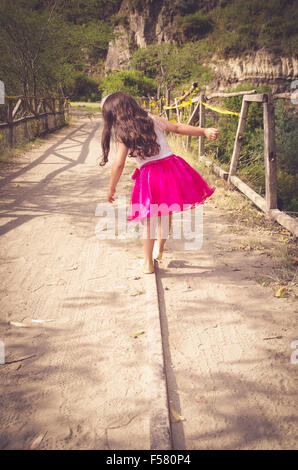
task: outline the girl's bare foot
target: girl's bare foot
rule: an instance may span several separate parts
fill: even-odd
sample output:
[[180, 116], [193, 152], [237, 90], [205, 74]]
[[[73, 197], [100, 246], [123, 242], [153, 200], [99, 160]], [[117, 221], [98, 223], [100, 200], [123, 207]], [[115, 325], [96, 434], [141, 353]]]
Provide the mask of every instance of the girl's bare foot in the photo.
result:
[[150, 274], [154, 273], [154, 265], [152, 264], [148, 264], [150, 265], [144, 265], [144, 271], [143, 269], [144, 274]]
[[161, 261], [162, 259], [163, 253], [164, 252], [159, 250], [156, 254], [155, 256], [154, 254], [154, 259], [158, 261]]
[[156, 241], [155, 245], [154, 246], [153, 254], [153, 258], [158, 261], [161, 261], [163, 255], [163, 251], [164, 243], [162, 247], [161, 248], [159, 241]]

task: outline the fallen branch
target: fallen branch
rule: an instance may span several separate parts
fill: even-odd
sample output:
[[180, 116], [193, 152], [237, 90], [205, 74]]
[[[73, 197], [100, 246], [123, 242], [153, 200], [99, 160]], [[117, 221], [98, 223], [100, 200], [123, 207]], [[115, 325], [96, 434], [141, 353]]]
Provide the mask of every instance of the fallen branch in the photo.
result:
[[36, 356], [36, 354], [34, 354], [29, 356], [28, 356], [18, 359], [10, 361], [7, 361], [2, 365], [9, 364], [20, 362]]

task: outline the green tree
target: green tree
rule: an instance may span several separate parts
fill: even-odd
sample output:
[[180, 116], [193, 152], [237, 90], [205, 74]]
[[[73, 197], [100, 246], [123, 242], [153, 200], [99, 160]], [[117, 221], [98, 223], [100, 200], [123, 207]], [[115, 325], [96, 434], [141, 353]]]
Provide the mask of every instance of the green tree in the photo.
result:
[[145, 48], [140, 48], [135, 52], [132, 60], [131, 67], [143, 72], [145, 76], [156, 79], [158, 86], [173, 89], [180, 87], [192, 81], [196, 81], [201, 85], [207, 84], [213, 77], [213, 73], [209, 67], [202, 64], [206, 54], [206, 50], [211, 53], [211, 48], [202, 41], [192, 43], [187, 43], [181, 47], [174, 43], [153, 44]]
[[112, 37], [112, 31], [110, 25], [99, 18], [95, 23], [94, 9], [101, 11], [100, 6], [109, 3], [105, 1], [49, 0], [16, 0], [12, 3], [8, 0], [0, 0], [0, 77], [6, 84], [6, 91], [10, 94], [38, 95], [47, 94], [75, 94], [79, 74], [86, 74], [87, 68], [100, 65], [105, 57], [109, 41]]
[[30, 0], [26, 3], [19, 0], [13, 3], [6, 0], [0, 0], [0, 57], [0, 70], [3, 77], [9, 76], [15, 79], [8, 83], [8, 89], [12, 93], [22, 93], [26, 95], [41, 93], [47, 90], [58, 93], [68, 80], [69, 72], [81, 59], [79, 51], [75, 46], [78, 39], [78, 31], [67, 27], [57, 12], [57, 5], [56, 1], [49, 1], [43, 8], [38, 0]]
[[132, 70], [123, 70], [125, 71], [113, 72], [106, 76], [100, 88], [103, 92], [104, 95], [120, 91], [130, 94], [135, 97], [144, 96], [153, 96], [156, 92], [156, 83], [153, 79], [145, 77], [140, 71]]

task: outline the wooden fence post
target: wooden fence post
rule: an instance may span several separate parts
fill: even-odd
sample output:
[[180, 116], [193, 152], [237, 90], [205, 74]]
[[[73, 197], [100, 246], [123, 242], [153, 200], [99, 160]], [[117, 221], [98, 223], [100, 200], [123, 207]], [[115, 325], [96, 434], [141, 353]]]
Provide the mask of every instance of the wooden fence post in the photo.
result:
[[54, 129], [58, 128], [57, 127], [56, 111], [56, 102], [55, 98], [52, 98], [52, 106], [53, 110], [54, 126], [55, 126]]
[[32, 99], [32, 103], [33, 109], [36, 114], [38, 114], [38, 100], [35, 95]]
[[[13, 147], [20, 142], [23, 137], [27, 140], [30, 138], [35, 137], [45, 130], [49, 130], [48, 119], [48, 114], [53, 115], [55, 122], [55, 128], [60, 127], [61, 119], [59, 119], [57, 124], [57, 116], [62, 117], [62, 122], [66, 112], [69, 117], [69, 111], [68, 100], [65, 98], [39, 98], [35, 96], [31, 97], [32, 96], [21, 96], [7, 97], [7, 106], [4, 119], [2, 117], [0, 124], [1, 129], [6, 129], [7, 135], [7, 146]], [[23, 135], [19, 132], [23, 130]], [[56, 100], [58, 100], [57, 106], [56, 104]]]
[[275, 136], [274, 107], [273, 101], [271, 93], [268, 93], [268, 101], [263, 103], [264, 132], [264, 154], [265, 174], [265, 178], [266, 210], [275, 209], [277, 208], [277, 168], [276, 159]]
[[[27, 114], [30, 110], [29, 109], [27, 98], [23, 99], [22, 105], [24, 114], [27, 115]], [[27, 118], [26, 120], [25, 118], [25, 129], [24, 133], [26, 140], [29, 140], [28, 121]]]
[[[166, 106], [170, 106], [171, 99], [170, 96], [170, 89], [167, 89], [166, 92]], [[166, 116], [169, 121], [170, 118], [170, 111], [168, 108], [166, 111]]]
[[8, 99], [8, 112], [7, 119], [9, 126], [9, 134], [8, 138], [9, 144], [12, 148], [14, 142], [13, 127], [13, 101], [12, 99]]
[[178, 101], [176, 97], [175, 99], [175, 103], [177, 115], [177, 119], [178, 123], [182, 122], [180, 120], [180, 114], [178, 106]]
[[230, 177], [235, 175], [238, 163], [241, 146], [243, 137], [243, 133], [247, 116], [248, 110], [249, 102], [244, 99], [246, 98], [243, 98], [242, 103], [239, 121], [235, 139], [234, 147], [229, 172], [229, 176], [228, 180]]
[[67, 115], [67, 119], [69, 119], [70, 107], [70, 103], [67, 97], [66, 102]]
[[162, 107], [163, 109], [162, 101], [162, 97], [160, 97], [158, 105], [159, 111], [159, 116], [162, 112]]
[[[200, 102], [199, 121], [199, 127], [205, 127], [205, 106], [201, 103]], [[204, 136], [200, 136], [199, 139], [199, 145], [198, 154], [199, 160], [204, 154]], [[199, 97], [199, 101], [201, 102], [205, 102], [207, 100], [206, 99], [204, 95], [200, 95]]]
[[49, 129], [48, 122], [48, 114], [47, 105], [47, 101], [45, 98], [43, 101], [43, 111], [45, 114], [45, 129], [47, 133]]
[[[186, 150], [189, 150], [191, 145], [191, 136], [187, 136], [186, 143]], [[190, 106], [190, 112], [189, 117], [191, 117], [193, 113], [194, 106], [192, 103]]]
[[61, 123], [65, 123], [65, 119], [64, 106], [64, 100], [62, 98], [58, 98], [58, 103], [59, 119], [59, 125], [61, 125]]

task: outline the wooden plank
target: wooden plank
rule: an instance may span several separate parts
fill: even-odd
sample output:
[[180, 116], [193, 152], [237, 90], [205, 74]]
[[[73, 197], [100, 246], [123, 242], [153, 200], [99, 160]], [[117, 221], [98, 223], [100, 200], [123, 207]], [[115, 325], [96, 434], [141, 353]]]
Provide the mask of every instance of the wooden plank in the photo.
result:
[[32, 98], [29, 98], [25, 101], [27, 102], [27, 106], [31, 113], [35, 115], [36, 115], [33, 104], [32, 103]]
[[[278, 99], [291, 99], [292, 95], [292, 93], [277, 93], [272, 95], [273, 100]], [[298, 95], [298, 91], [297, 94]], [[298, 96], [296, 97], [298, 98]]]
[[[28, 95], [17, 95], [15, 96], [6, 96], [7, 99], [17, 99], [21, 98], [22, 99], [26, 99], [30, 98], [30, 99], [34, 98], [41, 99], [52, 99], [52, 97], [39, 97]], [[65, 99], [65, 97], [63, 96], [59, 97], [56, 98], [61, 98]]]
[[43, 104], [43, 100], [41, 99], [42, 100], [38, 100], [37, 103], [37, 112], [39, 115], [40, 111], [40, 110]]
[[8, 102], [8, 110], [7, 119], [9, 126], [9, 130], [8, 141], [10, 146], [12, 147], [13, 145], [14, 140], [13, 131], [13, 103], [12, 99], [9, 99]]
[[[256, 90], [251, 90], [247, 91], [243, 91], [227, 93], [221, 92], [223, 93], [213, 93], [209, 95], [206, 96], [206, 100], [208, 101], [214, 98], [221, 97], [230, 97], [251, 95], [249, 94], [253, 95], [256, 94]], [[199, 100], [200, 102], [200, 97], [196, 97], [191, 99], [192, 103], [197, 103]]]
[[47, 99], [44, 99], [44, 108], [45, 112], [49, 112], [46, 110], [50, 109], [49, 103]]
[[[186, 139], [186, 150], [189, 150], [191, 145], [191, 136], [188, 135]], [[193, 112], [193, 104], [191, 104], [190, 107], [190, 117], [192, 116]], [[190, 119], [189, 118], [188, 124], [190, 123]]]
[[65, 98], [64, 101], [64, 108], [66, 112], [67, 119], [69, 119], [69, 102], [67, 98]]
[[[277, 209], [273, 209], [268, 212], [267, 209], [266, 199], [259, 195], [246, 184], [236, 176], [232, 176], [229, 181], [235, 186], [246, 196], [258, 207], [270, 217], [276, 221], [282, 226], [289, 230], [296, 238], [298, 235], [298, 221], [292, 217], [285, 213]], [[228, 174], [222, 169], [216, 165], [210, 160], [203, 156], [199, 159], [204, 162], [208, 167], [212, 167], [212, 170], [226, 180]]]
[[264, 129], [264, 152], [265, 174], [266, 197], [267, 207], [267, 211], [277, 208], [277, 168], [276, 159], [275, 136], [274, 109], [273, 101], [270, 93], [268, 98], [268, 102], [263, 103]]
[[[205, 127], [205, 108], [203, 104], [200, 104], [199, 115], [199, 127]], [[204, 136], [200, 136], [199, 139], [199, 151], [198, 149], [199, 154], [199, 158], [204, 155], [204, 141], [205, 137]], [[200, 101], [204, 102], [206, 101], [206, 97], [203, 95], [201, 95], [200, 100]]]
[[207, 96], [207, 100], [217, 97], [231, 97], [247, 95], [254, 94], [256, 93], [256, 90], [251, 90], [247, 91], [242, 91], [227, 93], [221, 92], [223, 93], [213, 93]]
[[243, 99], [246, 101], [253, 102], [261, 102], [263, 103], [267, 101], [268, 99], [268, 94], [266, 93], [262, 94], [249, 95], [245, 94]]
[[161, 114], [163, 106], [162, 103], [162, 97], [160, 97], [158, 105], [159, 109], [159, 114]]
[[292, 217], [281, 211], [277, 209], [267, 210], [267, 203], [266, 199], [262, 197], [254, 191], [252, 189], [236, 176], [231, 177], [231, 182], [257, 206], [271, 218], [277, 221], [280, 225], [284, 227], [288, 230], [296, 237], [298, 236], [298, 222]]
[[197, 102], [197, 103], [192, 112], [188, 121], [188, 124], [191, 125], [192, 125], [198, 114], [200, 109], [200, 102]]
[[[182, 145], [184, 150], [186, 151], [187, 149], [186, 143], [187, 139], [187, 135], [185, 140], [185, 136], [182, 135]], [[183, 120], [185, 109], [186, 108], [181, 108], [180, 113], [180, 121], [181, 123], [185, 122]]]
[[242, 142], [244, 129], [248, 111], [249, 103], [249, 102], [245, 100], [245, 96], [242, 101], [241, 111], [236, 134], [233, 152], [229, 171], [229, 180], [231, 176], [235, 175], [239, 157]]
[[53, 112], [55, 129], [57, 128], [57, 124], [56, 109], [56, 99], [54, 98], [53, 97], [51, 101], [52, 101]]
[[179, 124], [180, 122], [180, 114], [178, 106], [178, 101], [176, 97], [175, 99], [175, 103], [177, 115], [177, 120]]
[[270, 217], [277, 221], [277, 222], [288, 230], [297, 237], [298, 235], [298, 220], [281, 211], [277, 209], [271, 209], [269, 213]]
[[[170, 89], [167, 89], [166, 92], [166, 106], [170, 106], [170, 102], [171, 98], [170, 99], [171, 92], [170, 94]], [[168, 108], [166, 111], [166, 117], [169, 121], [170, 117], [170, 111]]]
[[211, 160], [204, 156], [200, 156], [202, 157], [199, 157], [199, 160], [204, 162], [206, 166], [211, 167], [212, 167], [212, 170], [221, 177], [226, 180], [228, 179], [228, 172], [227, 172], [213, 162]]
[[234, 185], [244, 194], [252, 201], [253, 201], [255, 205], [259, 207], [262, 211], [266, 212], [266, 202], [265, 198], [264, 198], [257, 193], [239, 178], [236, 176], [229, 176], [229, 181]]
[[55, 111], [53, 104], [53, 100], [51, 99], [47, 99], [46, 104], [48, 108], [49, 110], [50, 108], [51, 113], [53, 113], [54, 115]]
[[12, 118], [13, 120], [15, 116], [22, 102], [22, 101], [23, 100], [19, 99], [16, 104], [12, 112]]
[[[198, 84], [196, 82], [194, 83], [193, 83], [191, 87], [182, 95], [179, 98], [178, 96], [178, 101], [181, 102], [188, 96], [197, 88]], [[175, 106], [176, 104], [176, 98], [173, 104], [172, 102], [172, 106]]]

